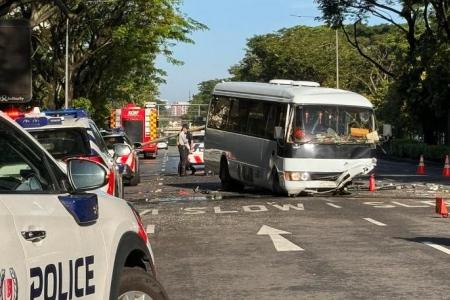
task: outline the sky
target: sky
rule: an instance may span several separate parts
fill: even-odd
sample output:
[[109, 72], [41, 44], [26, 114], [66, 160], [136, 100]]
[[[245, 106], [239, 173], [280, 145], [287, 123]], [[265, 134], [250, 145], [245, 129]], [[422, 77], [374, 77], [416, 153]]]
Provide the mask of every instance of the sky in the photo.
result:
[[318, 17], [320, 14], [313, 0], [185, 0], [180, 10], [188, 16], [208, 26], [210, 30], [194, 32], [190, 37], [194, 40], [196, 44], [178, 44], [173, 49], [175, 57], [185, 63], [181, 66], [173, 66], [162, 57], [158, 57], [157, 66], [167, 72], [166, 83], [160, 86], [160, 98], [166, 100], [170, 103], [178, 101], [186, 101], [197, 92], [197, 85], [201, 82], [206, 80], [229, 77], [228, 68], [237, 63], [244, 57], [247, 39], [257, 35], [274, 32], [280, 29], [300, 25], [316, 26], [322, 23], [312, 18], [291, 16], [293, 15]]

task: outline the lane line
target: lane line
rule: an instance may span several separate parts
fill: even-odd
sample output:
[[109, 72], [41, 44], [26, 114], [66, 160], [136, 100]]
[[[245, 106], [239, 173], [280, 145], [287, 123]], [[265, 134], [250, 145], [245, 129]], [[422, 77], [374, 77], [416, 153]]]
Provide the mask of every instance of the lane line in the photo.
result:
[[147, 210], [143, 210], [140, 214], [140, 216], [143, 216], [148, 213], [152, 211], [152, 209], [145, 209]]
[[156, 193], [162, 192], [162, 189], [159, 189], [155, 190], [155, 194]]
[[375, 220], [371, 218], [362, 218], [365, 220], [378, 226], [387, 226], [387, 225], [381, 222]]
[[155, 232], [155, 225], [149, 224], [151, 225], [147, 225], [146, 230], [147, 234], [154, 234]]
[[343, 208], [340, 206], [332, 203], [326, 202], [326, 204], [332, 207], [340, 209], [338, 208]]
[[162, 172], [165, 172], [165, 169], [161, 169]]
[[161, 182], [159, 182], [158, 185], [161, 186], [164, 184]]
[[426, 242], [422, 242], [422, 243], [435, 249], [445, 253], [449, 255], [450, 255], [450, 249], [447, 248], [437, 244], [431, 242], [425, 241]]

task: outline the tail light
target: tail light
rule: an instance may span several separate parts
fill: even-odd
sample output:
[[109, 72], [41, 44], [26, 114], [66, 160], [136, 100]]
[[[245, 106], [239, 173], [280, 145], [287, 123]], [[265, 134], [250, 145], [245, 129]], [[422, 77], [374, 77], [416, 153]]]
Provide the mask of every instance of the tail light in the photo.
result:
[[137, 210], [129, 203], [128, 203], [132, 210], [138, 224], [138, 233], [139, 237], [143, 240], [146, 245], [148, 241], [148, 236], [144, 228], [144, 226], [142, 222], [142, 220]]

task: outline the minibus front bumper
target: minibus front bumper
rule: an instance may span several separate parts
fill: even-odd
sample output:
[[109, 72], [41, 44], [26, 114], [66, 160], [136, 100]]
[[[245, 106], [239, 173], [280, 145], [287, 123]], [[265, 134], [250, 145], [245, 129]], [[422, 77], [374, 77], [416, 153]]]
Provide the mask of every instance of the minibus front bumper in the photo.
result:
[[[286, 191], [288, 195], [296, 195], [305, 192], [311, 193], [328, 192], [341, 189], [350, 183], [355, 176], [366, 174], [370, 172], [376, 165], [376, 158], [362, 159], [342, 161], [343, 160], [313, 160], [303, 160], [299, 163], [297, 158], [294, 164], [290, 164], [288, 159], [283, 159], [283, 161], [285, 171], [279, 173], [279, 181], [282, 189]], [[300, 175], [290, 176], [297, 173]]]

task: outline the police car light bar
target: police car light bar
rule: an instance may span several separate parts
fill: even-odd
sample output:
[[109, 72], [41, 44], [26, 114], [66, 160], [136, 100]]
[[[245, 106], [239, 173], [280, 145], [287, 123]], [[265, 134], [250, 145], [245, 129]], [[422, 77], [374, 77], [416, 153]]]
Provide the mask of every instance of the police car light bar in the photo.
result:
[[88, 113], [85, 110], [81, 109], [63, 109], [59, 110], [49, 110], [43, 111], [47, 116], [58, 117], [64, 116], [68, 117], [79, 118], [88, 117]]
[[24, 128], [36, 128], [48, 125], [58, 125], [62, 124], [62, 119], [60, 118], [39, 117], [38, 117], [23, 117], [25, 118], [20, 118], [16, 119], [16, 122]]

